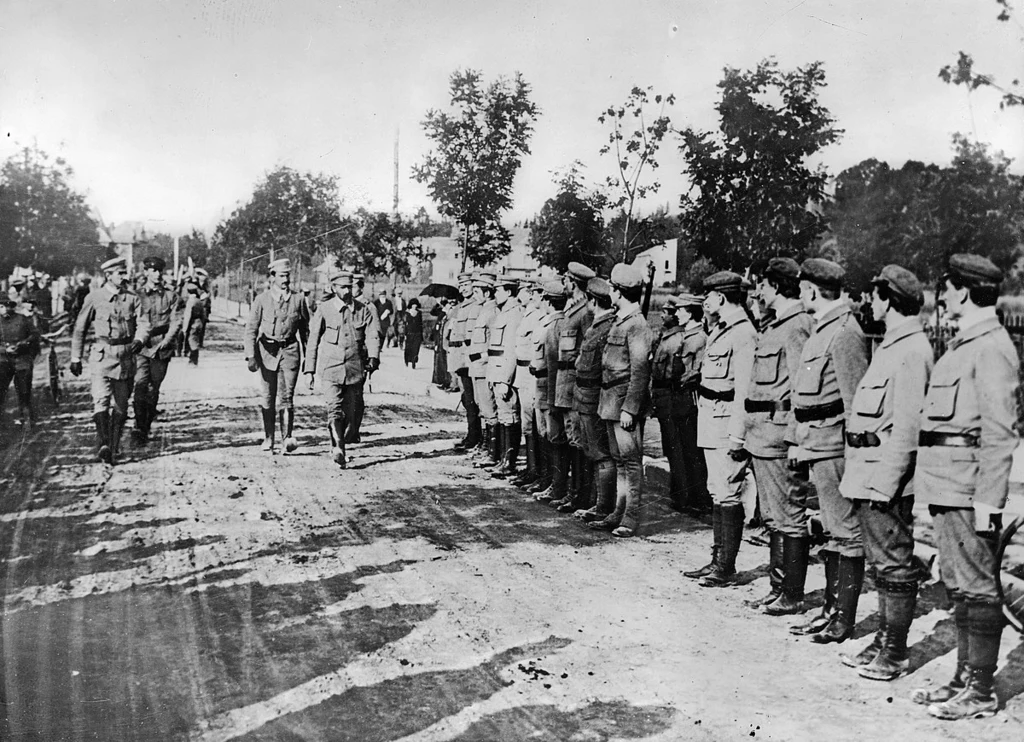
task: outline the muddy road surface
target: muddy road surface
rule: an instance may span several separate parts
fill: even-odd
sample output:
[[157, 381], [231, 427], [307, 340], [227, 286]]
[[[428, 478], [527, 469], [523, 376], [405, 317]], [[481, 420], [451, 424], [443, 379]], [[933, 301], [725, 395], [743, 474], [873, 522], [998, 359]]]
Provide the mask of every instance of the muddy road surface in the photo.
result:
[[[622, 541], [589, 530], [474, 468], [451, 447], [463, 432], [455, 397], [430, 386], [430, 350], [417, 370], [404, 368], [399, 350], [388, 349], [372, 382], [362, 443], [352, 448], [347, 471], [330, 463], [322, 399], [304, 389], [297, 398], [298, 450], [291, 456], [260, 451], [254, 377], [245, 370], [237, 324], [215, 321], [198, 367], [173, 361], [150, 446], [134, 450], [125, 435], [126, 458], [113, 468], [93, 461], [90, 410], [85, 382], [69, 379], [70, 399], [56, 411], [41, 398], [41, 423], [29, 434], [0, 430], [0, 570], [3, 592], [0, 740], [401, 741], [524, 740], [598, 742], [617, 740], [1024, 740], [1024, 651], [1018, 635], [1006, 629], [997, 684], [1004, 708], [992, 720], [952, 723], [937, 721], [908, 699], [911, 690], [952, 676], [955, 638], [940, 584], [925, 585], [912, 631], [911, 673], [892, 683], [872, 683], [839, 663], [839, 653], [866, 644], [877, 624], [875, 592], [864, 592], [855, 641], [823, 648], [786, 632], [791, 620], [763, 616], [742, 603], [767, 591], [767, 549], [744, 543], [738, 560], [742, 586], [703, 590], [681, 573], [705, 562], [712, 537], [707, 523], [675, 515], [666, 506], [654, 430], [650, 427], [647, 506], [640, 538]], [[815, 565], [808, 584], [820, 602], [823, 576]]]

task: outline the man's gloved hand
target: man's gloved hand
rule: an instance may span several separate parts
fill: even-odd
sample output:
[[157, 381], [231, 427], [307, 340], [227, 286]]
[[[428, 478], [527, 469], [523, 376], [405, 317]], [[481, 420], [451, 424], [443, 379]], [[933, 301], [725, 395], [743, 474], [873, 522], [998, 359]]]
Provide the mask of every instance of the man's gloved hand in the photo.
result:
[[988, 536], [997, 537], [1002, 529], [1002, 510], [976, 501], [974, 503], [975, 529], [976, 533]]
[[69, 369], [72, 375], [76, 377], [80, 376], [83, 370], [81, 361], [71, 361], [69, 365]]
[[730, 448], [728, 452], [729, 457], [734, 461], [739, 462], [743, 462], [750, 458], [750, 454], [743, 446], [738, 448]]
[[498, 384], [502, 388], [501, 397], [502, 401], [507, 402], [511, 400], [513, 396], [513, 389], [511, 385], [503, 383]]
[[370, 372], [375, 372], [379, 368], [380, 364], [379, 358], [372, 357], [367, 360], [367, 367]]
[[896, 497], [887, 501], [870, 500], [869, 508], [881, 513], [886, 513], [891, 510], [896, 501]]
[[129, 346], [129, 352], [133, 355], [137, 355], [144, 347], [144, 343], [138, 339], [134, 339]]
[[255, 373], [258, 369], [258, 364], [255, 358], [246, 359], [247, 363], [247, 367], [249, 371]]
[[632, 414], [624, 410], [622, 410], [620, 414], [620, 425], [623, 430], [627, 432], [632, 432], [636, 425], [636, 420]]

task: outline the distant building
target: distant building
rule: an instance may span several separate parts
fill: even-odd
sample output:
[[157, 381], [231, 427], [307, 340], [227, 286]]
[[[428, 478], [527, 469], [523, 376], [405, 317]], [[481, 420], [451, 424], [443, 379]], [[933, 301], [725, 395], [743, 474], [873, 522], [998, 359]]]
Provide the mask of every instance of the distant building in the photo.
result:
[[[436, 282], [454, 284], [462, 268], [461, 258], [463, 258], [457, 230], [452, 237], [432, 237], [423, 239], [424, 246], [436, 254], [432, 262], [432, 272], [431, 281]], [[499, 273], [504, 269], [532, 270], [538, 267], [538, 263], [529, 254], [528, 242], [530, 230], [524, 227], [514, 227], [509, 229], [511, 236], [511, 251], [509, 255], [485, 268]], [[475, 270], [476, 266], [467, 263], [466, 270]]]
[[654, 286], [675, 285], [677, 277], [678, 255], [678, 239], [673, 238], [660, 245], [655, 245], [637, 254], [632, 263], [639, 267], [645, 267], [651, 264], [655, 267]]

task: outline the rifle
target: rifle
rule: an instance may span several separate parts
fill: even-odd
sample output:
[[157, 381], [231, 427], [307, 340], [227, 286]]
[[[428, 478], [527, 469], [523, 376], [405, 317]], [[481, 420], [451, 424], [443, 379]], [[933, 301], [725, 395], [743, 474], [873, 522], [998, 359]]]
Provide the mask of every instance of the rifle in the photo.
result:
[[656, 270], [653, 262], [648, 262], [647, 267], [648, 279], [642, 303], [642, 313], [645, 319], [647, 318], [650, 306], [651, 298], [653, 291], [653, 285], [655, 273]]

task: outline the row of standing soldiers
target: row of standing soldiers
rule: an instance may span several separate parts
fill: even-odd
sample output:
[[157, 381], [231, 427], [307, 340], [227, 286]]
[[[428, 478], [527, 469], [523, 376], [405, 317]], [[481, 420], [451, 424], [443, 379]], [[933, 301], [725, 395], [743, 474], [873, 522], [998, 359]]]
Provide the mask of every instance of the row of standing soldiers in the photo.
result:
[[[943, 686], [914, 691], [911, 698], [942, 720], [987, 717], [998, 709], [993, 683], [1004, 620], [997, 582], [997, 551], [1016, 436], [1017, 352], [994, 311], [1004, 274], [985, 257], [952, 255], [936, 297], [959, 332], [937, 363], [920, 317], [924, 294], [918, 277], [898, 265], [888, 265], [874, 278], [870, 304], [873, 321], [884, 323], [885, 334], [872, 355], [844, 290], [844, 270], [831, 260], [776, 258], [754, 269], [754, 284], [729, 271], [715, 273], [702, 284], [706, 296], [680, 295], [668, 311], [680, 320], [656, 341], [639, 310], [641, 273], [632, 266], [616, 265], [608, 282], [574, 262], [562, 282], [537, 283], [483, 273], [459, 277], [465, 300], [450, 316], [447, 349], [462, 390], [469, 432], [460, 443], [498, 478], [514, 475], [523, 433], [526, 437], [526, 470], [512, 481], [541, 499], [619, 537], [634, 536], [641, 524], [643, 420], [652, 412], [658, 417], [670, 467], [673, 505], [682, 511], [701, 511], [705, 492], [712, 498], [713, 543], [710, 562], [685, 574], [709, 588], [736, 585], [736, 560], [746, 519], [743, 502], [744, 485], [753, 474], [759, 507], [770, 531], [770, 592], [747, 605], [774, 617], [808, 612], [804, 591], [812, 540], [811, 513], [818, 509], [825, 542], [819, 553], [826, 579], [824, 605], [808, 620], [789, 629], [822, 645], [851, 638], [867, 565], [872, 568], [879, 597], [879, 631], [860, 652], [841, 655], [841, 661], [869, 680], [892, 681], [909, 668], [907, 639], [923, 574], [914, 553], [913, 512], [915, 501], [927, 505], [934, 524], [940, 574], [952, 604], [958, 640], [955, 676]], [[756, 328], [746, 302], [752, 287], [765, 315]]]

